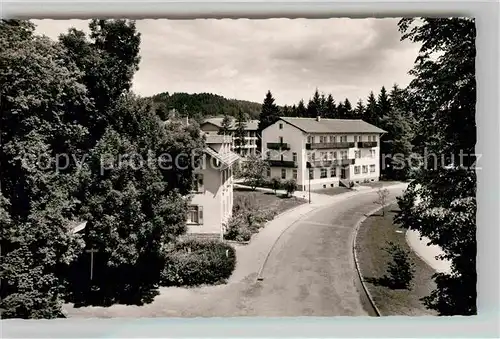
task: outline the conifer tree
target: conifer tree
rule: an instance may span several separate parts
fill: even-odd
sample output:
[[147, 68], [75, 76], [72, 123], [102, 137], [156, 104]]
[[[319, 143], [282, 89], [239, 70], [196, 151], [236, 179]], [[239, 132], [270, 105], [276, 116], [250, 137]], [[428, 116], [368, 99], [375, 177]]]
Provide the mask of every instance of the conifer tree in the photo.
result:
[[358, 119], [363, 119], [365, 110], [362, 99], [359, 99], [355, 108], [353, 112], [353, 118]]
[[236, 118], [235, 131], [234, 138], [235, 136], [235, 144], [238, 148], [240, 154], [242, 154], [242, 148], [245, 146], [246, 142], [245, 138], [246, 134], [245, 129], [246, 131], [246, 124], [245, 117], [241, 109], [239, 111]]
[[297, 113], [296, 114], [297, 117], [307, 117], [307, 112], [306, 108], [304, 104], [304, 101], [301, 99], [299, 102], [299, 103], [296, 110]]
[[344, 102], [343, 109], [344, 107], [344, 119], [350, 119], [352, 116], [352, 106], [349, 100], [346, 98]]
[[259, 121], [258, 128], [259, 134], [264, 129], [269, 126], [278, 121], [280, 115], [280, 111], [278, 107], [275, 103], [275, 99], [274, 99], [270, 90], [267, 93], [262, 106], [261, 112], [259, 116]]
[[368, 97], [366, 107], [364, 119], [367, 122], [371, 124], [378, 125], [379, 122], [378, 117], [378, 112], [377, 101], [374, 95], [373, 91], [371, 91]]
[[232, 123], [232, 120], [230, 116], [226, 113], [223, 118], [222, 122], [221, 123], [221, 127], [218, 132], [219, 135], [230, 135], [230, 131]]
[[337, 109], [335, 101], [333, 98], [332, 94], [329, 94], [326, 100], [325, 107], [325, 112], [326, 110], [325, 116], [328, 118], [337, 118]]

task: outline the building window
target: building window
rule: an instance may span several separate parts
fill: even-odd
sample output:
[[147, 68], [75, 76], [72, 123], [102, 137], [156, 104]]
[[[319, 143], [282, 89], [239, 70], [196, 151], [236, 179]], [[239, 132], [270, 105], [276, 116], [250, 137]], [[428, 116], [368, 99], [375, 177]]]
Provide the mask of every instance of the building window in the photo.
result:
[[370, 165], [370, 171], [371, 173], [375, 172], [375, 165], [373, 164], [374, 165]]
[[281, 123], [280, 122], [279, 127], [280, 130], [283, 129], [283, 124]]
[[196, 192], [202, 193], [203, 191], [204, 193], [204, 185], [203, 174], [199, 173], [194, 175], [195, 179], [195, 183], [194, 188], [195, 186]]
[[325, 168], [321, 168], [321, 171], [320, 178], [327, 178], [327, 169]]
[[367, 165], [363, 165], [362, 168], [363, 173], [368, 173], [368, 166]]
[[191, 205], [188, 210], [187, 219], [187, 223], [189, 224], [193, 224], [202, 225], [203, 223], [203, 207], [201, 206], [195, 205]]
[[266, 158], [269, 160], [271, 156], [271, 153], [268, 149], [266, 152]]
[[354, 142], [357, 142], [358, 141], [358, 137], [356, 136], [354, 136]]
[[347, 159], [348, 157], [348, 152], [346, 151], [342, 151], [341, 154], [342, 159]]
[[361, 135], [358, 137], [358, 139], [360, 142], [364, 140], [361, 139], [363, 139]]
[[293, 172], [293, 179], [296, 180], [297, 180], [298, 174], [296, 169], [294, 169]]
[[311, 155], [312, 162], [313, 161], [315, 160], [315, 152], [312, 152]]
[[356, 150], [355, 153], [355, 158], [361, 158], [361, 150]]
[[282, 179], [286, 179], [286, 169], [281, 169], [281, 177]]
[[333, 153], [333, 158], [336, 159], [337, 159], [337, 153], [335, 150]]
[[375, 150], [371, 149], [373, 150], [370, 150], [370, 155], [373, 159], [375, 156]]
[[315, 169], [311, 168], [309, 170], [309, 179], [312, 179], [310, 180], [314, 179], [314, 170]]
[[307, 143], [310, 143], [308, 144], [312, 143], [311, 140], [311, 136], [308, 136], [307, 139]]
[[282, 144], [283, 144], [283, 138], [281, 135], [279, 138], [279, 143]]
[[335, 141], [335, 137], [334, 136], [330, 136], [330, 143], [336, 142]]
[[360, 174], [360, 166], [354, 166], [354, 174]]
[[347, 142], [347, 136], [341, 136], [340, 138], [340, 142]]
[[332, 177], [336, 177], [336, 168], [331, 168], [330, 171], [330, 176]]
[[284, 156], [282, 153], [280, 156], [280, 160], [283, 161], [284, 161]]
[[336, 140], [336, 136], [333, 136], [333, 141], [335, 144]]
[[297, 153], [295, 152], [292, 153], [293, 161], [293, 162], [297, 162]]
[[269, 177], [271, 176], [271, 169], [269, 168], [267, 168], [267, 174], [266, 172], [268, 178]]
[[334, 152], [332, 151], [330, 151], [329, 154], [329, 158], [331, 161], [334, 157], [333, 156]]

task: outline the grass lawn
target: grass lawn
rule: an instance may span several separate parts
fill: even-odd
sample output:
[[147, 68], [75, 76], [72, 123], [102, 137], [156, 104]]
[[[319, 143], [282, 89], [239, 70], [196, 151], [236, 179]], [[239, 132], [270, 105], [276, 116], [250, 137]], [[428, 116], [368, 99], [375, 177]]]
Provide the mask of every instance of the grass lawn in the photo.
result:
[[352, 191], [352, 190], [345, 187], [339, 186], [337, 187], [320, 189], [316, 190], [312, 190], [312, 192], [321, 194], [330, 195], [336, 195]]
[[[405, 315], [409, 316], [436, 315], [434, 311], [428, 310], [419, 299], [430, 294], [435, 287], [432, 277], [434, 270], [419, 258], [409, 247], [405, 239], [405, 230], [393, 224], [392, 220], [398, 207], [394, 204], [386, 209], [385, 217], [381, 216], [381, 211], [365, 220], [360, 227], [357, 237], [357, 246], [356, 251], [360, 267], [365, 283], [382, 315]], [[381, 279], [386, 273], [387, 263], [392, 259], [383, 249], [389, 241], [399, 245], [404, 249], [410, 251], [410, 257], [415, 264], [415, 274], [411, 290], [400, 289], [396, 290], [389, 288]]]
[[239, 196], [254, 196], [257, 203], [260, 209], [272, 209], [277, 211], [277, 213], [281, 213], [285, 211], [305, 203], [307, 202], [307, 200], [295, 197], [287, 197], [284, 195], [275, 195], [271, 192], [255, 191], [245, 188], [238, 188], [234, 187], [233, 196], [235, 199]]
[[382, 181], [370, 182], [366, 183], [360, 182], [360, 184], [358, 185], [365, 186], [366, 186], [374, 188], [384, 187], [402, 183], [399, 181], [388, 181], [380, 180]]

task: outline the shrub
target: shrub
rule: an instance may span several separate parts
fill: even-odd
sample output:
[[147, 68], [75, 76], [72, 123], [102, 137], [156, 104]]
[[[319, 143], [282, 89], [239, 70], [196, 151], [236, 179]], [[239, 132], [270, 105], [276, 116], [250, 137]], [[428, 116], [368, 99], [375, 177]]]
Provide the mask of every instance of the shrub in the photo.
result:
[[290, 196], [296, 191], [298, 186], [297, 185], [296, 181], [294, 179], [290, 179], [285, 182], [284, 186], [287, 192], [287, 195]]
[[165, 286], [196, 286], [204, 284], [215, 284], [223, 282], [229, 278], [233, 271], [236, 264], [236, 258], [234, 248], [229, 245], [219, 241], [209, 240], [200, 241], [200, 240], [193, 239], [178, 243], [173, 251], [166, 253], [166, 264], [161, 273], [161, 278], [160, 285]]
[[276, 177], [273, 177], [270, 181], [270, 189], [271, 187], [274, 191], [274, 194], [276, 194], [276, 191], [282, 187], [282, 183], [280, 178]]
[[410, 289], [412, 279], [413, 279], [415, 271], [414, 264], [411, 260], [408, 252], [404, 250], [399, 246], [394, 244], [391, 241], [385, 249], [388, 254], [392, 256], [392, 261], [388, 265], [387, 272], [390, 276], [385, 278], [388, 279], [393, 287], [394, 288], [399, 288]]
[[252, 233], [249, 229], [249, 226], [245, 215], [241, 214], [236, 214], [231, 217], [228, 223], [227, 233], [223, 237], [228, 240], [239, 241], [239, 242], [244, 241], [249, 241], [251, 237]]

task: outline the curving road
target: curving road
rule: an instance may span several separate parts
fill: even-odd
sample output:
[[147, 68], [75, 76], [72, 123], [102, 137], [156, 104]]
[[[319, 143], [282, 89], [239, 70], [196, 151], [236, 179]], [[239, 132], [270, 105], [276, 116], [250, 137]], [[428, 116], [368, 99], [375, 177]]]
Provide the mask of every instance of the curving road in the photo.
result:
[[[362, 289], [355, 267], [352, 250], [354, 227], [362, 216], [375, 208], [376, 192], [360, 194], [325, 207], [320, 207], [310, 212], [288, 229], [276, 243], [262, 271], [263, 281], [256, 281], [257, 273], [251, 274], [238, 283], [192, 289], [165, 289], [151, 304], [140, 307], [118, 305], [105, 309], [70, 309], [70, 316], [121, 317], [158, 317], [173, 316], [188, 317], [251, 316], [352, 316], [375, 315]], [[393, 199], [402, 192], [402, 188], [389, 188], [391, 194], [388, 201]]]

